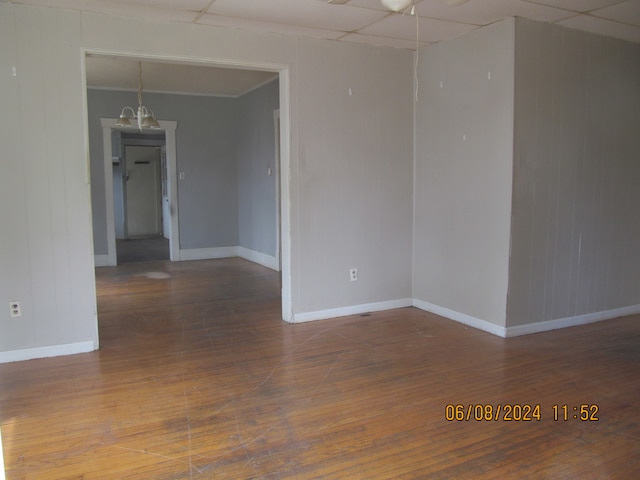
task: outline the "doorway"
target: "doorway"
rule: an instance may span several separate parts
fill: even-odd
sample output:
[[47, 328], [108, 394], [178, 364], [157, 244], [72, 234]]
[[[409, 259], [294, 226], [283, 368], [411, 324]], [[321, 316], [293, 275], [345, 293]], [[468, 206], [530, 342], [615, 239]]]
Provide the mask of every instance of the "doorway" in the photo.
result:
[[179, 260], [178, 198], [177, 193], [176, 143], [175, 134], [177, 121], [160, 121], [161, 130], [131, 134], [122, 132], [115, 126], [117, 119], [111, 118], [101, 118], [103, 146], [106, 207], [107, 255], [103, 263], [96, 266], [117, 266], [122, 247], [117, 245], [124, 239], [129, 240], [125, 227], [126, 223], [123, 176], [126, 176], [126, 168], [123, 161], [125, 154], [125, 146], [145, 146], [159, 148], [160, 188], [162, 202], [160, 209], [160, 233], [168, 242], [169, 258], [172, 262]]
[[124, 160], [126, 168], [123, 183], [125, 221], [124, 230], [126, 239], [152, 238], [162, 236], [161, 174], [160, 147], [128, 145], [124, 147]]
[[[168, 64], [206, 64], [214, 67], [252, 69], [263, 71], [278, 72], [279, 84], [280, 111], [282, 112], [279, 135], [280, 139], [281, 167], [277, 173], [280, 178], [279, 187], [280, 204], [278, 211], [280, 218], [278, 231], [280, 248], [279, 262], [282, 267], [282, 316], [285, 321], [292, 321], [290, 254], [291, 247], [290, 234], [289, 175], [290, 135], [289, 106], [289, 94], [290, 86], [288, 66], [276, 64], [270, 65], [262, 63], [257, 65], [236, 61], [226, 64], [191, 58], [185, 59], [174, 57], [153, 57], [155, 61], [164, 60]], [[168, 183], [167, 188], [171, 225], [170, 246], [171, 260], [186, 260], [197, 249], [185, 250], [185, 257], [181, 258], [177, 215], [178, 211], [177, 181], [184, 180], [184, 173], [176, 171], [176, 122], [160, 121], [160, 124], [166, 135], [167, 143], [167, 150], [166, 154]], [[117, 119], [113, 118], [102, 118], [104, 157], [111, 169], [112, 154], [110, 136]], [[126, 57], [140, 59], [140, 55], [135, 55], [125, 52], [91, 52], [87, 50], [85, 54], [89, 56], [103, 56]], [[107, 232], [107, 249], [109, 256], [116, 251], [116, 243], [115, 229]], [[113, 219], [113, 204], [107, 200], [107, 228], [111, 228], [112, 223], [109, 218]], [[107, 196], [112, 194], [112, 185], [106, 185], [105, 192]], [[117, 265], [116, 259], [114, 254], [111, 263], [103, 263], [102, 265]], [[108, 183], [112, 183], [112, 172], [104, 177]]]
[[146, 142], [154, 145], [138, 144], [137, 136], [123, 134], [121, 161], [114, 165], [113, 185], [116, 239], [116, 252], [118, 265], [126, 263], [169, 260], [169, 219], [165, 219], [164, 205], [168, 205], [166, 165], [166, 149], [164, 145], [164, 136], [160, 139]]

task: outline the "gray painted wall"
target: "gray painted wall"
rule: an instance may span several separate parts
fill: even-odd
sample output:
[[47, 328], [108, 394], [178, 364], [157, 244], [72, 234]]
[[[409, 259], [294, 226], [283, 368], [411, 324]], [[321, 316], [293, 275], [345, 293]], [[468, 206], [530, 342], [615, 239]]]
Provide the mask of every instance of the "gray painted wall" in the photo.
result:
[[516, 31], [515, 96], [515, 130], [512, 245], [507, 315], [509, 326], [564, 318], [640, 304], [640, 223], [638, 219], [640, 198], [640, 45], [518, 18]]
[[[236, 138], [237, 116], [236, 99], [232, 98], [145, 93], [143, 99], [146, 106], [154, 111], [158, 119], [177, 121], [176, 140], [177, 170], [185, 173], [185, 179], [178, 182], [180, 241], [182, 249], [237, 245], [237, 177]], [[101, 118], [117, 118], [123, 106], [137, 104], [136, 93], [90, 89], [87, 93], [89, 122], [95, 254], [107, 254], [106, 225], [106, 210], [104, 192]]]
[[[276, 80], [238, 98], [238, 141], [237, 148], [238, 170], [238, 210], [239, 246], [272, 256], [276, 255], [277, 242], [276, 195], [276, 183], [278, 179], [275, 161], [275, 140], [273, 111], [279, 108], [279, 82]], [[272, 170], [268, 176], [268, 168]]]
[[[303, 249], [293, 251], [298, 284], [296, 303], [302, 312], [410, 298], [411, 292], [412, 170], [413, 146], [413, 97], [412, 52], [389, 49], [359, 48], [354, 45], [337, 48], [330, 42], [318, 42], [311, 39], [299, 39], [301, 53], [298, 57], [298, 81], [315, 87], [298, 97], [297, 112], [305, 121], [296, 125], [297, 149], [292, 170], [295, 230]], [[350, 267], [358, 268], [358, 282], [349, 282]]]
[[[273, 111], [279, 107], [279, 84], [276, 80], [239, 98], [229, 98], [145, 93], [144, 102], [164, 120], [174, 120], [178, 122], [176, 134], [178, 171], [185, 171], [185, 180], [178, 182], [181, 249], [232, 246], [238, 245], [273, 256], [276, 248], [276, 179]], [[113, 118], [122, 107], [135, 100], [135, 93], [89, 89], [88, 98], [92, 184], [98, 187], [93, 189], [94, 249], [96, 254], [107, 253], [106, 224], [106, 208], [104, 200], [104, 191], [101, 117]], [[116, 220], [122, 216], [121, 193], [121, 178], [114, 178]], [[211, 134], [199, 135], [188, 126], [211, 124]], [[120, 154], [120, 132], [113, 132], [118, 138], [114, 155]], [[267, 165], [271, 166], [273, 175], [267, 176]], [[216, 128], [223, 123], [225, 128]]]
[[416, 104], [416, 145], [413, 290], [414, 298], [431, 305], [501, 326], [505, 325], [510, 220], [513, 122], [513, 20], [509, 20], [456, 39], [420, 50], [419, 100]]

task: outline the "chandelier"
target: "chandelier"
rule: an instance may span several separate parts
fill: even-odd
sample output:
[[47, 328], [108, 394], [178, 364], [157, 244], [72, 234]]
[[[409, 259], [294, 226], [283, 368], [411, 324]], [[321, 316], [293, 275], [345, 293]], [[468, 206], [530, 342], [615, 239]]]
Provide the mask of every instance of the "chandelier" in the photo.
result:
[[[141, 131], [145, 128], [157, 129], [161, 128], [158, 122], [153, 116], [153, 112], [143, 105], [142, 100], [143, 85], [142, 80], [142, 71], [141, 62], [138, 62], [139, 71], [138, 82], [138, 94], [137, 92], [138, 104], [137, 111], [132, 108], [133, 107], [126, 106], [122, 109], [121, 114], [115, 126], [129, 128], [137, 125], [138, 129]], [[135, 125], [132, 125], [132, 120], [135, 121]]]

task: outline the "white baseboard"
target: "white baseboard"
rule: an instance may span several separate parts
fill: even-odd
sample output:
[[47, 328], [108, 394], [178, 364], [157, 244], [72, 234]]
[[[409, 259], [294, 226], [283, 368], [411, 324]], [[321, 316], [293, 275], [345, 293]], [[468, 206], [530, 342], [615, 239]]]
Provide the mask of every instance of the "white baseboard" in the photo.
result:
[[185, 261], [227, 258], [236, 257], [240, 257], [255, 263], [259, 264], [276, 271], [279, 271], [279, 263], [276, 258], [262, 253], [238, 246], [228, 246], [224, 247], [216, 247], [192, 249], [181, 249], [179, 252], [179, 261]]
[[506, 331], [505, 327], [459, 312], [416, 299], [413, 300], [413, 307], [433, 313], [458, 322], [493, 334], [502, 337], [506, 337]]
[[228, 246], [226, 247], [215, 247], [191, 249], [181, 249], [179, 252], [179, 261], [203, 260], [234, 257], [239, 256], [237, 246]]
[[364, 304], [318, 311], [293, 314], [292, 323], [300, 323], [318, 320], [366, 313], [408, 307], [413, 305], [412, 299], [400, 299], [395, 300]]
[[508, 327], [506, 329], [506, 337], [511, 337], [535, 333], [587, 324], [640, 313], [640, 304], [616, 309], [568, 317], [540, 322]]
[[97, 267], [101, 267], [110, 266], [110, 259], [108, 254], [98, 254], [94, 255], [94, 266]]
[[34, 359], [91, 352], [97, 349], [95, 341], [85, 341], [76, 343], [37, 347], [10, 351], [0, 352], [0, 363], [6, 363]]
[[276, 271], [280, 270], [279, 262], [277, 258], [266, 254], [248, 249], [242, 246], [238, 247], [238, 256], [245, 259], [250, 261], [261, 265]]
[[604, 311], [534, 323], [507, 327], [503, 327], [450, 309], [425, 302], [420, 300], [414, 299], [413, 304], [415, 307], [499, 336], [504, 338], [524, 335], [587, 324], [634, 314], [640, 314], [640, 305], [637, 305]]

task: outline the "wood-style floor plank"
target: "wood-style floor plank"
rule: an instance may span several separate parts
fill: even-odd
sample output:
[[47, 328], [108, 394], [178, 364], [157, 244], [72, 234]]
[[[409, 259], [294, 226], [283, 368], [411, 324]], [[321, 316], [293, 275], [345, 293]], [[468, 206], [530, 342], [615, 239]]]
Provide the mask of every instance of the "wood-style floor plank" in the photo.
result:
[[[506, 340], [412, 308], [292, 325], [280, 321], [279, 274], [239, 258], [181, 263], [155, 262], [96, 269], [101, 349], [92, 353], [0, 365], [0, 417], [7, 479], [494, 479], [621, 479], [640, 478], [640, 316], [636, 316]], [[477, 405], [540, 405], [541, 421], [446, 421], [446, 404]], [[598, 405], [598, 422], [574, 420], [572, 406]], [[570, 406], [568, 421], [553, 420], [553, 404]]]

